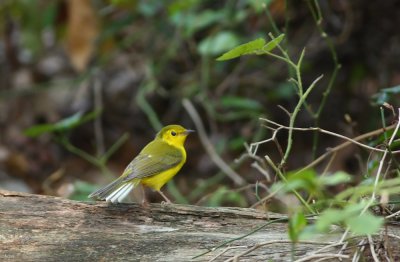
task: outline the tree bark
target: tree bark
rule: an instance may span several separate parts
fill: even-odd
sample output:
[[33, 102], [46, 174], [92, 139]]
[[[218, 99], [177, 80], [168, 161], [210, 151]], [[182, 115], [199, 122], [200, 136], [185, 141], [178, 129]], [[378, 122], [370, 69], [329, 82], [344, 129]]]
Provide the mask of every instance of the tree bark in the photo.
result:
[[[216, 261], [223, 261], [233, 257], [260, 243], [270, 241], [270, 245], [261, 246], [248, 254], [240, 257], [240, 261], [291, 261], [292, 246], [287, 236], [287, 224], [282, 215], [267, 213], [251, 209], [218, 207], [214, 208], [197, 206], [152, 204], [146, 207], [133, 203], [113, 205], [103, 202], [80, 202], [49, 196], [34, 195], [0, 190], [0, 261], [175, 261], [208, 261], [216, 256], [229, 246], [225, 253], [217, 257]], [[342, 231], [333, 234], [317, 236], [315, 242], [295, 244], [293, 254], [295, 258], [301, 258], [331, 242], [339, 241]], [[212, 249], [226, 241], [241, 237], [270, 221], [276, 221], [248, 236], [196, 258], [196, 256]], [[399, 240], [391, 239], [392, 253], [395, 258], [399, 258]], [[398, 235], [399, 229], [391, 225], [389, 233]], [[335, 249], [330, 249], [328, 253], [334, 253]]]

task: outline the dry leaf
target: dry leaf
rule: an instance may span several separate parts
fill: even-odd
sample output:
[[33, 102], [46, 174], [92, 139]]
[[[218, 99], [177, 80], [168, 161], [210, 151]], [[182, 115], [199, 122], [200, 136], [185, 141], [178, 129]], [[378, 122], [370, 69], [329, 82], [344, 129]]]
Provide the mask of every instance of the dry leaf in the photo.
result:
[[72, 64], [77, 71], [82, 71], [86, 68], [94, 50], [96, 37], [97, 37], [99, 32], [98, 19], [90, 0], [68, 0], [68, 13], [67, 36], [67, 50]]

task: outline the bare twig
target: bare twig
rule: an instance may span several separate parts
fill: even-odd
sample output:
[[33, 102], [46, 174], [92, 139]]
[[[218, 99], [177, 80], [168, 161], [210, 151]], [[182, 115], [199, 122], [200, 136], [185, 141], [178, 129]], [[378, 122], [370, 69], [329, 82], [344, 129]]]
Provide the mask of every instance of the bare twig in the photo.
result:
[[400, 211], [398, 211], [396, 212], [391, 214], [385, 217], [385, 219], [389, 219], [397, 216], [400, 216]]
[[[285, 240], [274, 240], [272, 241], [268, 241], [260, 243], [257, 244], [243, 252], [235, 256], [224, 261], [225, 262], [238, 261], [239, 258], [244, 256], [261, 247], [274, 244], [286, 243], [292, 243], [291, 241]], [[329, 245], [332, 243], [326, 243], [314, 241], [300, 241], [299, 244], [325, 245]]]
[[[366, 139], [370, 137], [379, 135], [383, 133], [396, 127], [396, 123], [384, 129], [378, 129], [361, 135], [354, 138], [349, 138], [323, 129], [317, 128], [293, 128], [293, 130], [302, 131], [318, 131], [325, 132], [328, 134], [339, 137], [348, 141], [330, 149], [328, 151], [297, 172], [301, 172], [305, 170], [313, 167], [321, 162], [330, 155], [335, 153], [352, 144], [353, 142], [370, 150], [381, 152], [383, 152], [386, 150], [383, 150], [371, 147], [358, 142], [359, 141]], [[278, 132], [283, 129], [289, 129], [290, 127], [282, 125], [267, 119], [261, 118], [259, 119], [270, 123], [278, 127], [274, 128], [267, 126], [265, 126], [273, 131], [272, 137], [268, 139], [258, 142], [252, 143], [247, 151], [249, 156], [254, 158], [257, 154], [258, 148], [261, 145], [269, 142], [273, 142], [278, 143], [277, 147], [280, 145], [276, 138]], [[400, 153], [400, 151], [394, 151], [391, 153]]]
[[[356, 262], [360, 260], [359, 259], [361, 255], [365, 248], [364, 242], [365, 244], [366, 240], [367, 239], [363, 239], [358, 243], [358, 247], [360, 248], [357, 248], [353, 256], [352, 261], [352, 262]], [[342, 252], [343, 248], [341, 251]]]
[[399, 236], [392, 234], [387, 234], [388, 237], [396, 238], [396, 239], [400, 240], [400, 236]]
[[[317, 131], [326, 134], [334, 136], [348, 141], [359, 146], [372, 151], [382, 152], [386, 152], [386, 149], [382, 149], [371, 147], [367, 145], [361, 143], [354, 139], [349, 138], [345, 136], [317, 127], [300, 128], [292, 127], [285, 126], [270, 120], [269, 119], [261, 118], [261, 120], [268, 122], [268, 123], [276, 125], [277, 127], [289, 130], [300, 131]], [[400, 150], [391, 152], [394, 154], [400, 153]]]
[[210, 262], [214, 261], [218, 258], [224, 254], [228, 251], [234, 249], [243, 248], [247, 248], [247, 246], [230, 246], [232, 247], [228, 247], [223, 250], [218, 254], [214, 257], [209, 260], [208, 262]]
[[369, 245], [372, 257], [373, 257], [374, 261], [374, 262], [378, 262], [380, 261], [375, 251], [373, 239], [372, 239], [371, 235], [366, 236], [368, 237]]
[[[380, 178], [384, 163], [387, 155], [388, 155], [389, 151], [390, 150], [385, 150], [385, 151], [380, 161], [380, 163], [377, 172], [374, 184], [374, 188], [376, 189]], [[395, 129], [387, 145], [388, 149], [390, 147], [394, 140], [396, 136], [400, 126], [400, 107], [398, 110], [398, 121], [396, 125]], [[374, 189], [372, 196], [371, 195], [371, 200], [374, 201], [376, 193]], [[392, 151], [392, 155], [394, 152], [396, 151]]]
[[[360, 214], [361, 215], [365, 213], [370, 207], [375, 200], [376, 192], [376, 191], [383, 167], [386, 157], [389, 151], [385, 149], [385, 151], [380, 161], [380, 162], [376, 176], [374, 183], [374, 189], [371, 196], [370, 200], [366, 206], [363, 209]], [[399, 107], [398, 121], [395, 126], [395, 129], [386, 147], [390, 147], [394, 140], [399, 129], [400, 125], [400, 109]], [[341, 241], [342, 241], [346, 238], [349, 231], [348, 227], [342, 237]], [[344, 247], [343, 246], [339, 253], [342, 253], [344, 249]]]
[[[305, 94], [300, 94], [300, 91], [299, 92], [300, 97], [299, 101], [291, 115], [289, 126], [289, 131], [287, 145], [286, 150], [284, 156], [281, 161], [280, 166], [282, 167], [284, 166], [291, 151], [293, 139], [293, 129], [297, 115], [300, 110], [301, 106], [305, 103], [306, 99], [316, 85], [318, 81], [322, 79], [323, 75], [321, 75], [312, 82], [308, 88], [304, 93]], [[300, 67], [302, 55], [299, 60], [299, 63], [297, 69], [296, 67], [296, 72], [298, 80], [301, 84]], [[299, 85], [299, 91], [301, 88]], [[302, 54], [303, 55], [304, 51]]]
[[251, 168], [252, 167], [256, 169], [262, 174], [263, 174], [268, 182], [272, 181], [271, 180], [270, 174], [269, 174], [267, 170], [260, 166], [258, 162], [254, 162], [251, 164]]
[[320, 253], [327, 250], [328, 249], [332, 248], [336, 246], [342, 245], [344, 243], [340, 242], [336, 242], [338, 243], [333, 243], [324, 247], [321, 248], [311, 253], [311, 255]]
[[283, 218], [276, 218], [278, 219], [271, 220], [262, 225], [247, 233], [239, 237], [238, 237], [225, 241], [222, 243], [214, 247], [213, 248], [202, 253], [193, 257], [192, 258], [192, 259], [196, 259], [207, 254], [227, 245], [236, 241], [242, 239], [259, 231], [271, 224], [276, 223], [283, 222], [283, 221], [287, 222], [289, 218], [285, 217], [281, 217]]
[[201, 141], [203, 146], [210, 157], [215, 164], [237, 185], [243, 185], [246, 181], [227, 164], [223, 160], [217, 153], [214, 148], [212, 144], [208, 138], [204, 127], [200, 117], [193, 105], [188, 99], [183, 99], [182, 103], [195, 125]]
[[277, 141], [276, 137], [278, 132], [284, 128], [275, 128], [277, 129], [273, 129], [273, 133], [271, 137], [271, 138], [262, 141], [251, 143], [250, 147], [248, 150], [249, 155], [252, 157], [256, 156], [258, 149], [259, 145], [264, 144], [270, 142], [275, 142], [275, 145], [276, 143], [279, 151], [280, 146], [278, 142]]
[[[102, 116], [100, 113], [94, 120], [94, 130], [97, 148], [97, 156], [99, 157], [105, 153], [104, 137], [102, 125]], [[97, 78], [99, 77], [98, 73], [95, 73], [93, 77], [93, 82], [94, 100], [95, 108], [96, 112], [102, 112], [103, 110], [103, 100], [100, 80]]]
[[254, 208], [263, 203], [269, 199], [274, 197], [284, 186], [283, 185], [280, 187], [275, 191], [269, 194], [258, 201], [251, 206], [250, 208]]
[[[316, 213], [307, 202], [295, 189], [291, 189], [291, 190], [293, 193], [298, 199], [307, 209], [311, 214], [315, 214]], [[284, 182], [287, 182], [287, 180], [285, 176], [284, 176], [282, 172], [273, 162], [269, 157], [270, 156], [265, 156], [266, 160], [278, 175]]]
[[[341, 150], [346, 147], [351, 145], [352, 144], [351, 140], [341, 144], [333, 148], [330, 148], [328, 152], [325, 153], [297, 172], [301, 172], [307, 169], [309, 169], [315, 166], [325, 159], [325, 158], [334, 153]], [[396, 125], [392, 125], [384, 129], [379, 129], [363, 134], [352, 139], [352, 140], [357, 141], [363, 140], [370, 137], [382, 134], [388, 130], [394, 129]]]
[[297, 262], [302, 262], [311, 260], [319, 258], [323, 258], [327, 259], [332, 258], [343, 258], [347, 259], [350, 257], [347, 255], [337, 254], [329, 253], [326, 253], [322, 254], [317, 254], [311, 255], [294, 261]]
[[[321, 103], [320, 103], [316, 113], [312, 113], [309, 109], [315, 121], [315, 126], [319, 126], [320, 118], [323, 110], [324, 110], [327, 100], [335, 82], [338, 72], [341, 67], [337, 55], [333, 41], [325, 31], [322, 26], [322, 20], [323, 18], [318, 1], [313, 0], [314, 6], [311, 1], [307, 1], [310, 11], [315, 21], [318, 30], [321, 36], [325, 41], [329, 49], [334, 64], [332, 73], [329, 79], [328, 85], [322, 95]], [[314, 133], [313, 144], [313, 156], [315, 153], [317, 148], [318, 140], [318, 133]]]

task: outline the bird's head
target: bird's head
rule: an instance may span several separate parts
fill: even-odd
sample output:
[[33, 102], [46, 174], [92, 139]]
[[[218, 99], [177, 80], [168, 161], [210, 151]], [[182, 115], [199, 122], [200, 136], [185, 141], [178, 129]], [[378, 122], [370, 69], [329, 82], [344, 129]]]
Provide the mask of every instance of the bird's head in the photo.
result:
[[163, 128], [157, 133], [156, 138], [157, 139], [161, 139], [171, 145], [176, 146], [183, 146], [184, 142], [185, 142], [186, 138], [190, 133], [195, 132], [194, 130], [190, 130], [183, 127], [179, 125], [168, 125]]

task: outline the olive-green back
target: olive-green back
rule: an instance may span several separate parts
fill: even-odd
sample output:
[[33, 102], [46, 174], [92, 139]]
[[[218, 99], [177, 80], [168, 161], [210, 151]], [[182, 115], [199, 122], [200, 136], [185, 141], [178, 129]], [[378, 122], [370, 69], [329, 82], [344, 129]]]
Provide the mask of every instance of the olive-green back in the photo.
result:
[[124, 176], [123, 182], [138, 178], [138, 179], [155, 175], [161, 172], [171, 168], [177, 165], [182, 161], [184, 157], [180, 149], [170, 145], [160, 139], [156, 139], [147, 145], [133, 160], [126, 168], [122, 176]]

